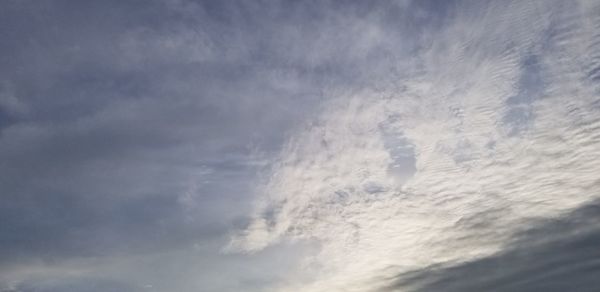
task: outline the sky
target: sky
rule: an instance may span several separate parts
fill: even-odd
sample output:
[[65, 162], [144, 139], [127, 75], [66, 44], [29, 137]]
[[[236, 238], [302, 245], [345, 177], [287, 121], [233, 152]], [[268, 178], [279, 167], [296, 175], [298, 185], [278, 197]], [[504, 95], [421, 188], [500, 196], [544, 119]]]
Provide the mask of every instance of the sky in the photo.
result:
[[591, 0], [473, 1], [449, 0], [343, 1], [51, 0], [0, 0], [0, 292], [97, 292], [101, 291], [266, 292], [503, 291], [592, 291], [600, 285], [600, 68], [600, 1]]

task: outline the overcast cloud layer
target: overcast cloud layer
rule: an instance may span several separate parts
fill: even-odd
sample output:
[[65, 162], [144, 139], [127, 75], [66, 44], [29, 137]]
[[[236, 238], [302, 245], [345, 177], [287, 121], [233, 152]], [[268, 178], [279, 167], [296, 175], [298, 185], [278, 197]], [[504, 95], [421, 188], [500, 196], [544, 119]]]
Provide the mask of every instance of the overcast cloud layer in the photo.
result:
[[174, 0], [126, 1], [0, 0], [0, 291], [348, 291], [592, 291], [600, 285], [600, 207], [600, 1], [562, 1], [208, 1]]

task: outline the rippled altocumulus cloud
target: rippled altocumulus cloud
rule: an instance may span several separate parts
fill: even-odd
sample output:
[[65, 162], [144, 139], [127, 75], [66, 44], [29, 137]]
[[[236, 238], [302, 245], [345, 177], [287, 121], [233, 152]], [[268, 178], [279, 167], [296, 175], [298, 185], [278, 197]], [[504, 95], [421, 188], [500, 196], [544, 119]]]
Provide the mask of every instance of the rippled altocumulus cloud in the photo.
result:
[[[410, 60], [416, 60], [396, 79], [379, 86], [337, 93], [337, 97], [322, 108], [322, 114], [293, 137], [283, 151], [259, 199], [255, 218], [249, 227], [232, 241], [232, 248], [254, 251], [282, 241], [308, 240], [318, 242], [321, 251], [306, 260], [307, 268], [315, 270], [313, 281], [292, 283], [285, 289], [303, 291], [363, 291], [385, 287], [408, 288], [399, 284], [388, 286], [400, 274], [427, 268], [432, 265], [459, 265], [488, 257], [502, 258], [504, 250], [517, 234], [528, 228], [530, 221], [560, 217], [596, 198], [599, 190], [600, 118], [598, 87], [598, 27], [600, 20], [598, 3], [581, 1], [571, 6], [547, 1], [499, 2], [458, 3], [450, 8], [441, 28], [429, 32]], [[400, 159], [392, 152], [394, 148], [414, 150], [414, 160]], [[400, 178], [390, 167], [403, 162], [409, 177]], [[507, 275], [497, 281], [519, 281]], [[390, 135], [403, 138], [390, 145]], [[498, 283], [498, 288], [509, 287], [507, 283]], [[534, 239], [544, 241], [544, 233]], [[553, 265], [548, 261], [541, 261], [540, 265]]]

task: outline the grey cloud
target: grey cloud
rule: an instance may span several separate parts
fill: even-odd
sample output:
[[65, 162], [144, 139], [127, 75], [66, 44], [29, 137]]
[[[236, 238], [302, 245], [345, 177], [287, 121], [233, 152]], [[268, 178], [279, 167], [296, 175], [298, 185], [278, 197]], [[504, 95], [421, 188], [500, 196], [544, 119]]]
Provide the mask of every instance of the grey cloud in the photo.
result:
[[[260, 78], [244, 64], [223, 64], [215, 58], [203, 64], [187, 65], [186, 50], [193, 45], [175, 43], [177, 53], [170, 57], [158, 48], [145, 48], [143, 40], [133, 39], [144, 58], [137, 63], [126, 64], [119, 42], [141, 26], [150, 31], [150, 39], [161, 39], [160, 30], [167, 34], [173, 22], [162, 3], [107, 2], [84, 5], [76, 1], [58, 1], [41, 4], [13, 1], [4, 3], [3, 15], [4, 57], [3, 82], [28, 109], [25, 113], [2, 112], [1, 168], [3, 191], [3, 230], [13, 230], [1, 243], [8, 256], [17, 247], [27, 250], [25, 246], [36, 245], [37, 249], [49, 251], [48, 245], [56, 241], [65, 242], [64, 253], [74, 252], [68, 246], [79, 239], [70, 235], [82, 229], [97, 236], [103, 234], [101, 230], [131, 232], [130, 228], [117, 225], [133, 223], [135, 232], [150, 233], [156, 227], [146, 217], [169, 221], [183, 210], [177, 205], [178, 195], [185, 192], [191, 180], [203, 180], [193, 174], [206, 167], [216, 169], [217, 174], [242, 185], [253, 169], [244, 166], [255, 144], [273, 148], [281, 132], [301, 111], [269, 114], [267, 105], [277, 106], [278, 100], [289, 104], [285, 108], [296, 103], [285, 90], [275, 89], [268, 79], [257, 85]], [[279, 129], [270, 128], [271, 137], [262, 136], [263, 128], [273, 124], [282, 125]], [[212, 186], [202, 192], [216, 192], [217, 197], [224, 187]], [[174, 23], [187, 33], [193, 33], [195, 28]], [[167, 228], [178, 228], [177, 218]], [[309, 107], [310, 101], [304, 98], [299, 102]], [[135, 214], [152, 212], [141, 219]], [[231, 220], [219, 217], [205, 220]], [[96, 248], [90, 239], [89, 248]], [[29, 241], [24, 245], [19, 239]]]
[[[377, 72], [390, 54], [400, 34], [383, 26], [403, 14], [402, 9], [391, 4], [384, 6], [278, 2], [257, 4], [214, 1], [107, 1], [84, 4], [78, 1], [53, 1], [42, 3], [30, 1], [7, 1], [2, 4], [1, 80], [3, 94], [17, 101], [24, 110], [16, 111], [3, 102], [1, 111], [0, 172], [5, 212], [2, 227], [20, 233], [4, 237], [3, 250], [10, 250], [31, 236], [36, 238], [23, 246], [37, 245], [39, 250], [45, 249], [43, 241], [68, 243], [74, 240], [71, 229], [112, 230], [120, 221], [137, 222], [136, 229], [145, 230], [147, 219], [118, 219], [122, 204], [130, 206], [127, 212], [139, 214], [156, 202], [166, 208], [155, 212], [155, 216], [177, 217], [181, 210], [176, 203], [180, 194], [186, 192], [196, 172], [208, 167], [212, 172], [196, 179], [221, 180], [195, 196], [200, 201], [206, 196], [223, 196], [223, 190], [239, 184], [239, 189], [226, 191], [230, 199], [249, 191], [247, 183], [258, 169], [252, 165], [253, 153], [263, 154], [277, 151], [288, 130], [309, 114], [323, 98], [323, 91], [353, 83]], [[241, 211], [218, 215], [228, 218], [204, 218], [199, 220], [232, 220]], [[366, 65], [377, 60], [378, 65]]]
[[468, 262], [433, 266], [399, 275], [394, 284], [381, 291], [596, 291], [600, 282], [598, 275], [600, 253], [597, 248], [600, 243], [600, 202], [591, 202], [561, 217], [553, 219], [541, 219], [536, 222], [524, 222], [522, 230], [514, 235], [512, 241], [497, 254]]
[[109, 280], [97, 279], [89, 279], [84, 278], [80, 279], [68, 279], [60, 281], [45, 281], [33, 282], [21, 284], [16, 287], [9, 289], [0, 291], [7, 292], [57, 292], [61, 291], [66, 292], [98, 292], [103, 291], [126, 292], [145, 291], [147, 287], [138, 287], [125, 283], [117, 282]]
[[[0, 281], [25, 281], [30, 272], [49, 265], [61, 266], [71, 261], [126, 255], [151, 255], [216, 240], [222, 243], [232, 227], [243, 224], [251, 206], [255, 179], [288, 136], [289, 131], [315, 110], [328, 90], [360, 86], [365, 80], [387, 75], [396, 50], [408, 51], [411, 47], [407, 41], [403, 47], [395, 46], [401, 34], [385, 26], [403, 14], [404, 8], [388, 3], [384, 7], [334, 2], [312, 3], [277, 2], [245, 3], [222, 1], [105, 1], [84, 3], [80, 1], [10, 1], [0, 3], [0, 226], [0, 269], [4, 274]], [[83, 289], [84, 281], [78, 283], [34, 288], [73, 290]], [[266, 275], [257, 275], [252, 285], [261, 290]], [[204, 254], [219, 253], [220, 246], [212, 246]], [[100, 287], [114, 287], [110, 276]], [[212, 265], [223, 259], [212, 257], [204, 266]]]

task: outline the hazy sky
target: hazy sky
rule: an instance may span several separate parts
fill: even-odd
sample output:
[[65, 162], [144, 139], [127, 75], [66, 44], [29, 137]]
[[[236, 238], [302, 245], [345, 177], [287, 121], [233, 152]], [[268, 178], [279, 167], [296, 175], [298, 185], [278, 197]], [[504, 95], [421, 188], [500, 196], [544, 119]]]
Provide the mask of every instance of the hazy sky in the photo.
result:
[[206, 1], [184, 0], [0, 0], [0, 291], [22, 292], [179, 291], [183, 292], [284, 291], [296, 292], [443, 291], [594, 291], [600, 284], [600, 107], [600, 0], [468, 1]]

